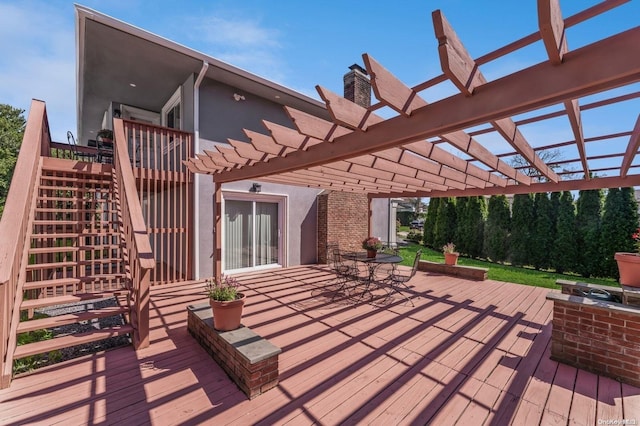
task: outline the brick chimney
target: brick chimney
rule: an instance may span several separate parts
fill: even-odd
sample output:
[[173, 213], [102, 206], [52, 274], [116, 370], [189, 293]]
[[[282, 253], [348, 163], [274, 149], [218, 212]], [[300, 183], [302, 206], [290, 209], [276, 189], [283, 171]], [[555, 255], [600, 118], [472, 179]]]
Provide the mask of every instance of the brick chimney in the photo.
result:
[[371, 83], [366, 70], [357, 64], [354, 64], [349, 67], [350, 71], [344, 75], [343, 79], [344, 85], [344, 98], [349, 100], [363, 107], [368, 108], [371, 104]]
[[[318, 214], [317, 255], [319, 264], [326, 263], [331, 253], [327, 253], [327, 243], [337, 243], [342, 250], [353, 251], [362, 251], [361, 242], [367, 237], [369, 220], [368, 199], [366, 194], [351, 193], [336, 191], [323, 191], [317, 198]], [[366, 108], [371, 105], [371, 84], [366, 70], [355, 64], [349, 67], [350, 71], [343, 76], [344, 86], [344, 98]]]

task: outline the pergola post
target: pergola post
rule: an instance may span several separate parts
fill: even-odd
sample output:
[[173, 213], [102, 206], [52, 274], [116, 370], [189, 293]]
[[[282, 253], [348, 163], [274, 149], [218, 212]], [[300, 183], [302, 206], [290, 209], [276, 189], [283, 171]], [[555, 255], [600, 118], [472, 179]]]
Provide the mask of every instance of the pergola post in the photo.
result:
[[215, 183], [214, 196], [214, 216], [215, 214], [214, 222], [214, 252], [213, 275], [216, 280], [220, 280], [222, 273], [221, 255], [222, 251], [222, 184], [218, 183]]

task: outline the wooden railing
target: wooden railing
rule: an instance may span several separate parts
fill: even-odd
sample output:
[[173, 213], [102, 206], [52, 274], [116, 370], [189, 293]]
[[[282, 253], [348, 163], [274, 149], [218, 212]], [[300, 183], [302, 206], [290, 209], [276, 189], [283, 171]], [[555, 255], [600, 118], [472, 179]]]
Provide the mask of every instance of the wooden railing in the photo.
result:
[[123, 120], [128, 149], [139, 196], [143, 208], [142, 212], [148, 227], [150, 242], [156, 258], [156, 269], [152, 278], [152, 284], [162, 284], [192, 279], [191, 262], [191, 218], [193, 214], [191, 208], [193, 196], [192, 175], [183, 163], [191, 157], [193, 150], [193, 134], [174, 129]]
[[48, 155], [51, 141], [45, 105], [42, 101], [32, 100], [21, 147], [7, 198], [3, 215], [0, 221], [0, 289], [0, 388], [8, 387], [12, 377], [13, 355], [16, 345], [16, 331], [20, 316], [19, 307], [22, 300], [22, 291], [25, 280], [24, 265], [28, 257], [30, 231], [29, 226], [34, 210], [33, 201], [40, 169], [39, 164], [42, 155]]
[[59, 158], [64, 159], [79, 160], [87, 162], [94, 162], [99, 161], [99, 152], [97, 148], [85, 146], [80, 146], [72, 147], [67, 143], [51, 142], [48, 156], [52, 158]]
[[147, 347], [149, 343], [149, 301], [150, 275], [155, 266], [155, 262], [139, 200], [131, 165], [123, 123], [121, 119], [114, 119], [114, 189], [116, 200], [120, 207], [121, 219], [121, 229], [125, 243], [123, 252], [125, 261], [126, 283], [130, 290], [131, 304], [131, 324], [134, 329], [133, 344], [136, 349]]

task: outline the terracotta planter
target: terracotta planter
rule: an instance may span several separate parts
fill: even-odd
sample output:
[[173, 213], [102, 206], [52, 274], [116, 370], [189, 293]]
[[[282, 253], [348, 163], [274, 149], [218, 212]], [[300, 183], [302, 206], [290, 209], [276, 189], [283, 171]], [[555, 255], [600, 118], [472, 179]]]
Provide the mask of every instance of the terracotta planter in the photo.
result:
[[621, 285], [640, 287], [640, 255], [633, 253], [621, 253], [615, 253], [615, 260], [617, 261], [620, 278], [619, 280]]
[[367, 249], [367, 258], [375, 258], [377, 254], [377, 250]]
[[210, 305], [213, 311], [214, 323], [214, 329], [221, 331], [227, 331], [234, 330], [240, 327], [243, 307], [244, 305], [246, 296], [242, 293], [238, 293], [238, 299], [231, 301], [217, 301], [210, 298]]
[[445, 259], [445, 264], [448, 265], [456, 265], [458, 260], [459, 253], [455, 252], [453, 253], [444, 253]]

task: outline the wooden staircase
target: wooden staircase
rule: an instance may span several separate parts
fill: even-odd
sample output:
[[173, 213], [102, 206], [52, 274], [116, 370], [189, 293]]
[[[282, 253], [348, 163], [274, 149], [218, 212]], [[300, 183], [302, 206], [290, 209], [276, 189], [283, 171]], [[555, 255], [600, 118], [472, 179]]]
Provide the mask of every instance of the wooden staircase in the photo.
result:
[[[54, 329], [72, 324], [89, 322], [93, 326], [90, 331], [65, 335], [48, 340], [17, 346], [13, 358], [18, 359], [33, 355], [96, 341], [132, 332], [133, 328], [128, 323], [100, 328], [99, 319], [117, 316], [128, 322], [130, 315], [130, 295], [125, 282], [126, 277], [120, 211], [114, 192], [111, 166], [100, 165], [67, 160], [43, 157], [40, 175], [33, 201], [34, 209], [29, 238], [28, 261], [20, 311], [22, 320], [17, 327], [18, 334], [41, 329]], [[52, 306], [81, 303], [90, 307], [90, 301], [108, 298], [117, 303], [113, 306], [34, 319], [34, 312], [45, 313]]]

